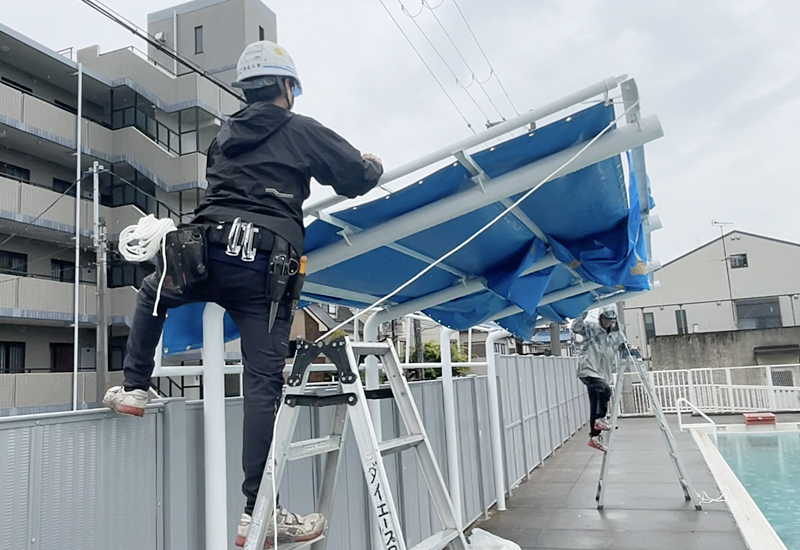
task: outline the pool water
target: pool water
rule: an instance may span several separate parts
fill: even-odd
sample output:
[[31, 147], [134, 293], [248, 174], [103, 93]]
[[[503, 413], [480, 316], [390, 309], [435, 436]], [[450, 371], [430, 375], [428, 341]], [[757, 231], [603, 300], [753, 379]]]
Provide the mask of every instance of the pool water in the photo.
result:
[[800, 550], [800, 432], [770, 433], [718, 434], [718, 449], [738, 478], [789, 550]]

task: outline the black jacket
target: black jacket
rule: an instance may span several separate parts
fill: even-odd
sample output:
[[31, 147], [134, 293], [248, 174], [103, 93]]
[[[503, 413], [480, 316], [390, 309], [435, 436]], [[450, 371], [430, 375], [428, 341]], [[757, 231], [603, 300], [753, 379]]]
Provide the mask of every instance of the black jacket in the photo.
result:
[[270, 103], [258, 102], [233, 115], [224, 123], [209, 148], [206, 176], [208, 187], [205, 197], [195, 211], [195, 219], [228, 222], [238, 217], [270, 230], [286, 239], [298, 253], [302, 253], [304, 233], [302, 206], [310, 193], [310, 181], [313, 176], [320, 184], [332, 186], [337, 194], [352, 198], [365, 194], [376, 185], [384, 169], [376, 162], [362, 159], [360, 152], [334, 132], [311, 118], [298, 115]]

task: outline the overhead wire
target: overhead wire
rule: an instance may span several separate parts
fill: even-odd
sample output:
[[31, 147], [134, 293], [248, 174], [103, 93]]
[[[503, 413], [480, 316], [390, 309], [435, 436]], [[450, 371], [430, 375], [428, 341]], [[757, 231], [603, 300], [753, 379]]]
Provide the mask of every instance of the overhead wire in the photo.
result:
[[626, 116], [639, 105], [638, 99], [624, 112], [606, 126], [571, 157], [542, 180], [532, 187], [513, 203], [508, 206], [498, 215], [458, 245], [427, 266], [393, 291], [379, 299], [371, 305], [331, 329], [316, 340], [318, 342], [328, 337], [332, 333], [344, 327], [368, 312], [377, 311], [378, 307], [398, 294], [448, 258], [458, 252], [508, 214], [518, 207], [539, 188], [581, 156], [585, 151], [610, 130], [616, 126], [617, 122]]
[[[472, 79], [468, 87], [473, 84], [477, 83], [490, 103], [502, 120], [506, 119], [491, 97], [484, 86], [491, 78], [494, 73], [494, 69], [490, 67], [490, 71], [489, 75], [484, 81], [480, 81], [469, 63], [436, 13], [435, 8], [430, 8], [426, 0], [422, 0], [423, 7], [427, 7], [449, 41], [471, 74]], [[445, 2], [442, 0], [438, 8]]]
[[403, 35], [407, 41], [441, 89], [467, 126], [474, 134], [477, 133], [467, 118], [429, 65], [425, 60], [408, 35], [388, 8], [383, 0], [379, 0], [381, 4], [394, 23]]
[[104, 4], [98, 0], [80, 0], [85, 4], [119, 25], [125, 28], [138, 37], [144, 40], [149, 44], [172, 59], [180, 63], [192, 71], [212, 82], [240, 100], [244, 101], [244, 96], [232, 87], [216, 77], [205, 69], [166, 45], [158, 41], [155, 37], [139, 27], [128, 19]]
[[456, 8], [476, 43], [481, 53], [489, 66], [491, 70], [491, 74], [493, 74], [509, 103], [518, 117], [520, 114], [510, 97], [497, 72], [491, 62], [463, 12], [458, 4], [457, 0], [452, 0]]
[[451, 66], [421, 26], [420, 26], [415, 17], [411, 17], [411, 16], [402, 0], [398, 0], [403, 13], [410, 18], [412, 22], [428, 43], [454, 78], [457, 85], [464, 91], [475, 106], [483, 116], [487, 123], [489, 122], [489, 117], [485, 111], [475, 99], [466, 87], [463, 86], [459, 78]]

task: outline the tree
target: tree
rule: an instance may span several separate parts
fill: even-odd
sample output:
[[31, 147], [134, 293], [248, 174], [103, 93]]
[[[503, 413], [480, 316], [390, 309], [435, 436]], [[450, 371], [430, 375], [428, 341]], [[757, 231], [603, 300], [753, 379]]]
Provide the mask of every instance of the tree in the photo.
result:
[[[441, 351], [440, 344], [432, 341], [423, 343], [423, 353], [424, 363], [441, 363]], [[469, 358], [467, 354], [462, 352], [456, 342], [450, 342], [452, 362], [468, 362]], [[434, 379], [440, 376], [439, 369], [418, 369], [417, 375], [412, 379]], [[454, 376], [465, 376], [470, 374], [470, 367], [454, 367], [453, 372]], [[412, 350], [412, 357], [416, 355], [416, 350]]]

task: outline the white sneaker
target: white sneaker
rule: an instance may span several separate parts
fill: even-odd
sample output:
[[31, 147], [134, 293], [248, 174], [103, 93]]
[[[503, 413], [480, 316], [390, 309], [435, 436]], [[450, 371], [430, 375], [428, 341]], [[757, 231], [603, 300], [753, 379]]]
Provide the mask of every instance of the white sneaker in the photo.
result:
[[115, 386], [108, 390], [103, 399], [102, 404], [120, 414], [124, 415], [142, 417], [148, 402], [148, 394], [144, 390], [138, 389], [127, 391], [121, 386]]
[[601, 435], [597, 435], [599, 436], [594, 436], [590, 437], [588, 444], [589, 446], [598, 450], [602, 452], [607, 452], [607, 447], [604, 443]]
[[[316, 539], [324, 532], [326, 524], [324, 517], [320, 514], [314, 513], [304, 516], [291, 513], [279, 506], [277, 511], [278, 539], [279, 543], [288, 543], [308, 541]], [[251, 516], [243, 513], [237, 528], [237, 535], [235, 543], [236, 547], [244, 547], [248, 535], [251, 522]], [[263, 548], [271, 548], [274, 539], [272, 518], [269, 518], [266, 541]]]
[[610, 423], [604, 418], [600, 419], [596, 419], [595, 422], [595, 430], [602, 431], [610, 431], [611, 429]]

